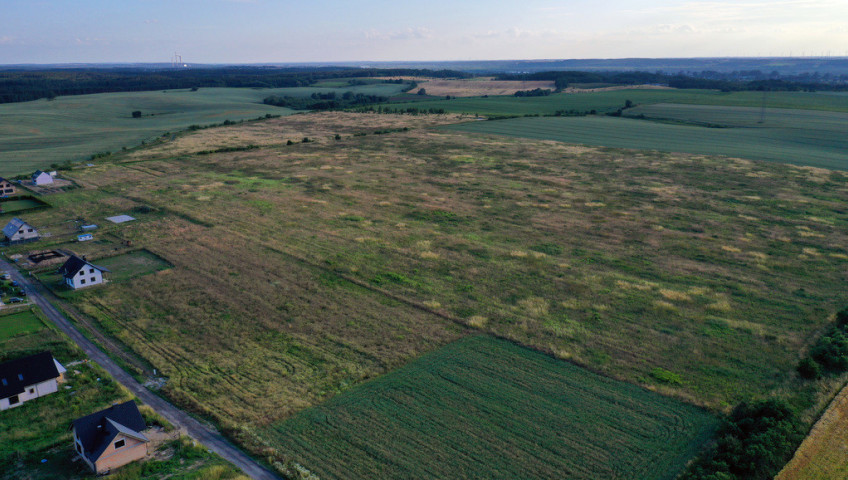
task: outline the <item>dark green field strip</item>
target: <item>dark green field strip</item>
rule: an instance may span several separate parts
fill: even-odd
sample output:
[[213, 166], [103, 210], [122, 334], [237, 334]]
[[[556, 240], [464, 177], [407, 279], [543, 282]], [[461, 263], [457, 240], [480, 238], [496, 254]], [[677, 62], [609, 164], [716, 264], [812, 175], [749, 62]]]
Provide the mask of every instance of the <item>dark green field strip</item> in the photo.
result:
[[480, 478], [665, 479], [674, 477], [712, 431], [716, 421], [703, 411], [625, 383], [602, 377], [581, 368], [501, 340], [479, 336], [457, 341], [405, 367], [337, 397], [267, 430], [274, 443], [285, 447], [295, 460], [324, 478]]
[[552, 140], [598, 146], [729, 156], [843, 170], [848, 169], [848, 137], [835, 131], [839, 126], [838, 121], [830, 121], [831, 130], [813, 130], [789, 127], [737, 128], [711, 128], [700, 126], [671, 124], [652, 121], [623, 118], [590, 116], [586, 117], [535, 117], [490, 121], [481, 121], [449, 126], [444, 128], [460, 131]]
[[[525, 97], [503, 96], [457, 98], [449, 100], [438, 100], [420, 101], [391, 104], [391, 108], [443, 109], [448, 112], [487, 115], [521, 115], [534, 114], [549, 115], [561, 110], [589, 111], [594, 109], [601, 113], [613, 111], [623, 106], [628, 99], [638, 105], [644, 105], [660, 103], [670, 103], [704, 105], [720, 105], [744, 107], [761, 107], [763, 99], [762, 92], [721, 92], [713, 90], [634, 89], [587, 93], [563, 93], [540, 97]], [[848, 112], [848, 96], [832, 95], [825, 93], [795, 92], [769, 92], [766, 97], [766, 105], [771, 108], [817, 110], [841, 112]]]

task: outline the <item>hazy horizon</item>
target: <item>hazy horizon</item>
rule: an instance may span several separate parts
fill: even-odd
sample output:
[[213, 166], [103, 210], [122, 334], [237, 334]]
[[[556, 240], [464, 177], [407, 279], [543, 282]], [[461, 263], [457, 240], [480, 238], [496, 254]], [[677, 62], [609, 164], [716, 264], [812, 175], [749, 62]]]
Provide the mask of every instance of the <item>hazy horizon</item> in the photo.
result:
[[595, 2], [577, 0], [565, 3], [542, 0], [515, 2], [471, 0], [463, 2], [436, 0], [424, 6], [399, 4], [380, 0], [359, 4], [329, 0], [294, 6], [268, 0], [183, 0], [176, 2], [156, 0], [62, 2], [57, 0], [27, 1], [14, 0], [6, 3], [0, 23], [0, 64], [125, 63], [168, 63], [176, 50], [186, 63], [209, 64], [306, 63], [413, 61], [467, 61], [549, 59], [681, 58], [847, 56], [848, 28], [841, 19], [848, 18], [848, 4], [839, 1], [783, 0], [774, 2], [750, 1], [652, 0], [636, 6], [622, 0], [609, 0], [601, 11]]

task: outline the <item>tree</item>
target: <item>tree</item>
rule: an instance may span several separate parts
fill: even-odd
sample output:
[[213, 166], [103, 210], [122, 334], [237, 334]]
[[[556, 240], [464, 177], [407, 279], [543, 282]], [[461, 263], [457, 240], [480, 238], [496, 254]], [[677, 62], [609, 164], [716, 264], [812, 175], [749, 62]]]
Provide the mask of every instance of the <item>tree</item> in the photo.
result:
[[142, 114], [142, 112], [137, 110], [132, 112], [132, 117], [135, 118], [141, 118]]
[[419, 95], [426, 95], [426, 91], [425, 88], [420, 88], [417, 93]]

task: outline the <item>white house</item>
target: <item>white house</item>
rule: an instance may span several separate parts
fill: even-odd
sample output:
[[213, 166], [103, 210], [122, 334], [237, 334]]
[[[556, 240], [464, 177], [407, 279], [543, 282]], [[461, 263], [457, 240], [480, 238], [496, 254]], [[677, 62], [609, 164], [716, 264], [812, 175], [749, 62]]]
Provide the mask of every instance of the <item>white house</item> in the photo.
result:
[[53, 176], [46, 172], [38, 170], [32, 174], [32, 181], [34, 185], [48, 185], [53, 183]]
[[103, 272], [109, 272], [109, 270], [95, 265], [73, 254], [58, 271], [63, 275], [64, 281], [66, 285], [73, 289], [77, 289], [87, 287], [104, 283]]
[[24, 221], [18, 218], [13, 218], [3, 229], [3, 234], [7, 242], [12, 243], [17, 243], [37, 240], [41, 237], [36, 229]]
[[49, 350], [37, 354], [8, 361], [0, 365], [0, 411], [19, 406], [25, 402], [58, 391], [58, 383], [64, 381], [65, 368], [55, 360]]

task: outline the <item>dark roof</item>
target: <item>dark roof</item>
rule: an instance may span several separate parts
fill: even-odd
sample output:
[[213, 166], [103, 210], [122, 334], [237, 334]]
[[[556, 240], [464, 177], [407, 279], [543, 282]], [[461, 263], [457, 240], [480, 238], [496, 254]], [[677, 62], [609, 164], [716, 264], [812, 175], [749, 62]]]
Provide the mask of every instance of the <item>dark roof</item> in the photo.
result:
[[0, 399], [23, 393], [26, 387], [55, 378], [60, 377], [51, 352], [45, 351], [40, 353], [16, 359], [0, 364]]
[[83, 446], [85, 454], [92, 462], [96, 461], [108, 447], [113, 439], [120, 433], [143, 441], [147, 441], [146, 437], [139, 432], [145, 429], [146, 425], [134, 401], [128, 401], [122, 404], [117, 404], [108, 408], [75, 420], [71, 426], [75, 429], [76, 434]]
[[40, 170], [36, 170], [33, 174], [33, 178], [34, 177], [38, 176], [42, 174], [46, 174], [48, 173]]
[[64, 276], [69, 278], [75, 275], [83, 268], [88, 265], [103, 272], [108, 272], [109, 270], [105, 268], [97, 266], [75, 255], [72, 255], [59, 270], [58, 272]]

